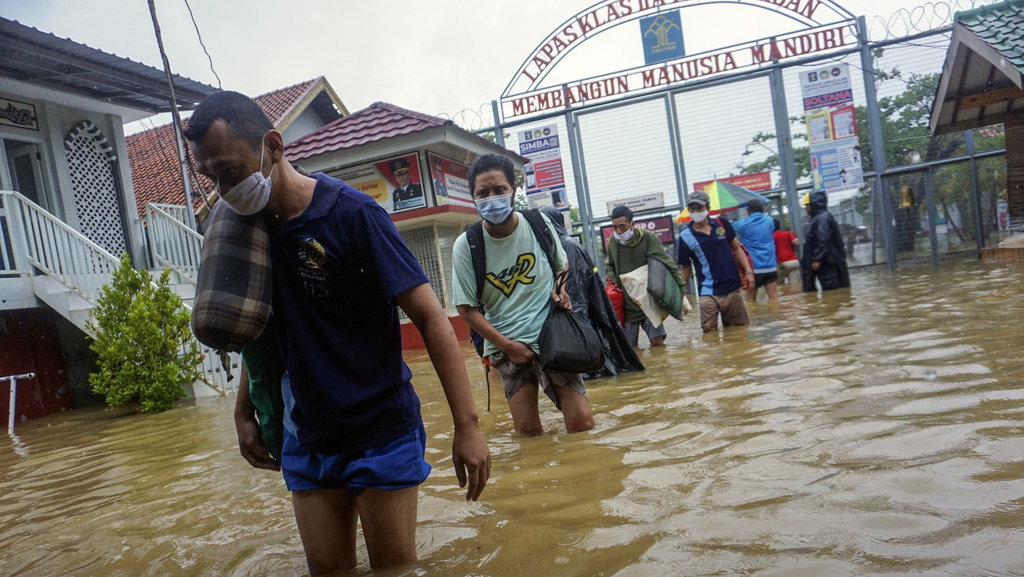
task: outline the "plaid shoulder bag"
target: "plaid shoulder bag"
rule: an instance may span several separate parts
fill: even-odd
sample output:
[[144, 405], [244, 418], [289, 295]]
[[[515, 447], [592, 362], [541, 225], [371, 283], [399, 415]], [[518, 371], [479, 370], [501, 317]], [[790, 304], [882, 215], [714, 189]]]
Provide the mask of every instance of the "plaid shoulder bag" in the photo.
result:
[[205, 223], [205, 231], [195, 297], [191, 318], [191, 327], [198, 340], [216, 350], [237, 352], [260, 336], [267, 324], [271, 309], [272, 281], [269, 237], [264, 215], [240, 216], [223, 203], [216, 203]]

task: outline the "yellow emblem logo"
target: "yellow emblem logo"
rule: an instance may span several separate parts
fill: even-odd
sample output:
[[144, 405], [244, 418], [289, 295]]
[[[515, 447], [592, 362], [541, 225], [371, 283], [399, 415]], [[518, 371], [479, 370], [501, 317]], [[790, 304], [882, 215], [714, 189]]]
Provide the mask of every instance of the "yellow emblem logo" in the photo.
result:
[[536, 277], [531, 275], [536, 263], [536, 256], [530, 253], [524, 253], [519, 256], [515, 264], [503, 270], [496, 274], [492, 273], [486, 273], [486, 279], [489, 283], [500, 291], [508, 298], [519, 284], [529, 285], [533, 283]]

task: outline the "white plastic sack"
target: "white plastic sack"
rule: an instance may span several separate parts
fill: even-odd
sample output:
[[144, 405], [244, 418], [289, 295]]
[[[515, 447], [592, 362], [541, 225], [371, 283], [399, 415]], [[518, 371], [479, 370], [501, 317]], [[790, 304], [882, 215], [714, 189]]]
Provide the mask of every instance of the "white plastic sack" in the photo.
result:
[[660, 326], [669, 315], [647, 291], [648, 279], [648, 265], [644, 265], [628, 273], [620, 275], [621, 282], [627, 294], [641, 309], [654, 327]]

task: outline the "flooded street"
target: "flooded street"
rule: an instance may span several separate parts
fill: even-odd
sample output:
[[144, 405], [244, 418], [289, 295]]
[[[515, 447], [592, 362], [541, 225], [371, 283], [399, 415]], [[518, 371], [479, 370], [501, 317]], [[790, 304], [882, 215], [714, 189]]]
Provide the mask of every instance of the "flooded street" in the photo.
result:
[[[667, 348], [640, 350], [647, 372], [588, 382], [597, 427], [589, 433], [565, 435], [560, 417], [545, 398], [540, 408], [548, 434], [536, 439], [515, 436], [498, 380], [492, 376], [492, 411], [487, 413], [483, 371], [469, 345], [464, 351], [495, 468], [480, 503], [465, 503], [450, 466], [451, 419], [425, 353], [407, 356], [423, 406], [433, 473], [420, 492], [419, 557], [415, 567], [377, 575], [647, 577], [718, 575], [837, 577], [849, 575], [1024, 576], [1024, 267], [987, 265], [970, 260], [925, 266], [853, 271], [854, 288], [816, 296], [785, 291], [777, 306], [763, 301], [750, 307], [752, 326], [702, 338], [695, 317], [670, 322]], [[237, 453], [230, 398], [193, 401], [157, 416], [121, 415], [113, 411], [83, 411], [17, 424], [17, 438], [0, 440], [0, 576], [304, 576], [305, 564], [287, 493], [279, 474], [251, 469]], [[360, 547], [361, 573], [367, 574], [365, 551]]]

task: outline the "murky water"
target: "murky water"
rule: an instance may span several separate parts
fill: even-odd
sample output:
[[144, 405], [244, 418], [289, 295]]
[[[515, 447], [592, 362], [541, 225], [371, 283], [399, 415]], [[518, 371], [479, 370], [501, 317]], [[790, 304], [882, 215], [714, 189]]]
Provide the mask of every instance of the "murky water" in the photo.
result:
[[[929, 267], [855, 271], [853, 289], [823, 295], [785, 294], [777, 306], [755, 305], [750, 327], [703, 339], [693, 320], [671, 324], [667, 348], [641, 351], [648, 372], [589, 383], [597, 428], [588, 434], [564, 435], [560, 417], [544, 399], [543, 414], [549, 434], [539, 438], [513, 437], [505, 401], [493, 386], [493, 410], [487, 414], [482, 370], [468, 346], [466, 356], [494, 461], [493, 477], [480, 504], [465, 503], [449, 466], [450, 418], [425, 356], [410, 356], [431, 437], [428, 449], [435, 471], [421, 492], [418, 565], [388, 575], [646, 577], [713, 575], [802, 576], [889, 575], [1024, 576], [1024, 266], [998, 267], [972, 261]], [[250, 469], [237, 454], [229, 399], [203, 400], [157, 416], [120, 415], [109, 411], [88, 411], [19, 424], [15, 441], [0, 440], [0, 575], [51, 576], [300, 576], [306, 571], [287, 493], [278, 474]]]

